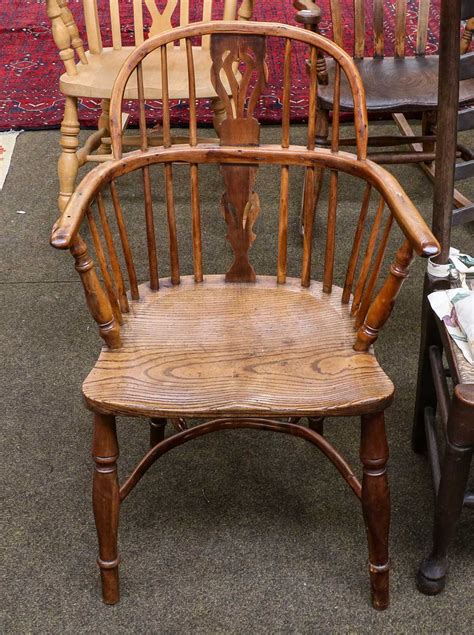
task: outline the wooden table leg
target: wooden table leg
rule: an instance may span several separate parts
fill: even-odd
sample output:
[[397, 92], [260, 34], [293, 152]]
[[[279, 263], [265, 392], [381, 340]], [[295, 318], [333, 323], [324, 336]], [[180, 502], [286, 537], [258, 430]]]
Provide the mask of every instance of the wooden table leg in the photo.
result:
[[436, 501], [433, 538], [433, 547], [429, 556], [422, 561], [417, 576], [417, 588], [425, 594], [434, 595], [440, 592], [444, 588], [447, 569], [447, 553], [455, 532], [455, 527], [461, 512], [467, 483], [474, 445], [474, 386], [458, 385], [455, 389], [448, 421], [448, 437], [446, 451], [442, 468], [440, 485]]

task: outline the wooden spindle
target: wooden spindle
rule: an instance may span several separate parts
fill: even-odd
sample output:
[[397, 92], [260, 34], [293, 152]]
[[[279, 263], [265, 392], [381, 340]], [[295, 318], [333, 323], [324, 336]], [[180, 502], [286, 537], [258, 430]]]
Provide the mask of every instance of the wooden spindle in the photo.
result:
[[128, 236], [125, 225], [122, 208], [118, 194], [117, 188], [114, 181], [111, 181], [110, 186], [110, 190], [115, 212], [117, 224], [121, 241], [122, 249], [129, 279], [131, 296], [134, 301], [139, 300], [139, 295], [137, 277], [130, 246]]
[[351, 308], [351, 315], [354, 315], [357, 311], [359, 307], [362, 295], [367, 279], [367, 277], [380, 226], [385, 203], [383, 198], [381, 198], [377, 209], [368, 242], [360, 273], [358, 279]]
[[288, 148], [290, 144], [290, 118], [291, 104], [290, 104], [292, 80], [291, 69], [291, 54], [292, 50], [291, 41], [288, 37], [285, 42], [284, 65], [284, 76], [283, 95], [282, 100], [283, 104], [282, 115], [282, 143], [281, 141], [282, 148]]
[[330, 0], [331, 15], [331, 19], [333, 28], [333, 39], [339, 46], [343, 47], [343, 30], [342, 26], [341, 5], [340, 0]]
[[[198, 178], [198, 168], [197, 164], [190, 164], [190, 171], [191, 197], [192, 221], [193, 251], [194, 269], [194, 278], [196, 282], [202, 282], [203, 278], [202, 259], [201, 216], [200, 211], [199, 183]], [[189, 141], [191, 146], [197, 146], [197, 125], [196, 102], [195, 71], [192, 44], [190, 40], [186, 38], [187, 67], [188, 73], [189, 107]]]
[[87, 214], [87, 218], [95, 251], [108, 297], [113, 313], [115, 320], [121, 325], [123, 320], [117, 296], [108, 267], [97, 226], [93, 215], [89, 207]]
[[289, 173], [289, 166], [284, 165], [281, 167], [280, 188], [279, 215], [278, 242], [277, 282], [277, 284], [283, 284], [286, 282], [287, 256], [287, 251], [288, 207]]
[[111, 20], [112, 41], [114, 50], [120, 50], [122, 46], [120, 16], [118, 0], [109, 0], [109, 5]]
[[352, 248], [347, 271], [341, 300], [343, 304], [348, 304], [350, 297], [356, 268], [359, 257], [360, 248], [365, 225], [365, 221], [369, 207], [371, 192], [371, 185], [367, 183], [365, 190], [358, 222]]
[[340, 117], [340, 90], [341, 68], [339, 64], [336, 64], [334, 78], [333, 101], [332, 135], [331, 136], [331, 149], [333, 152], [337, 152], [339, 148]]
[[355, 22], [355, 33], [354, 52], [354, 56], [356, 59], [360, 59], [364, 58], [365, 50], [365, 34], [366, 30], [365, 25], [365, 0], [354, 0]]
[[235, 20], [237, 17], [237, 0], [224, 0], [223, 20]]
[[196, 102], [196, 94], [195, 71], [192, 44], [190, 39], [186, 38], [187, 69], [188, 73], [189, 108], [189, 142], [191, 146], [195, 146], [197, 143], [197, 125]]
[[172, 163], [165, 163], [164, 169], [165, 173], [165, 188], [169, 239], [171, 277], [172, 284], [176, 285], [180, 283], [179, 261], [176, 224], [174, 197], [173, 184]]
[[[212, 19], [212, 6], [213, 0], [203, 0], [203, 5], [202, 22], [210, 22]], [[208, 50], [210, 47], [210, 37], [211, 36], [207, 35], [202, 37], [202, 48]]]
[[159, 286], [158, 263], [155, 234], [151, 186], [149, 167], [145, 166], [142, 170], [144, 191], [145, 207], [145, 213], [147, 240], [148, 259], [149, 263], [150, 287], [153, 290], [158, 290]]
[[419, 0], [418, 19], [417, 31], [416, 50], [416, 55], [424, 55], [426, 51], [427, 38], [428, 32], [428, 28], [430, 4], [430, 0]]
[[83, 8], [86, 28], [88, 47], [91, 54], [101, 54], [103, 49], [100, 28], [100, 24], [97, 6], [97, 0], [83, 0]]
[[407, 16], [407, 0], [396, 0], [396, 14], [395, 37], [395, 57], [399, 58], [403, 58], [405, 54], [406, 20]]
[[330, 180], [328, 202], [327, 232], [326, 239], [325, 258], [323, 280], [323, 291], [326, 293], [331, 293], [333, 280], [334, 263], [335, 253], [336, 225], [338, 175], [337, 170], [332, 170], [330, 174]]
[[203, 282], [202, 252], [201, 222], [199, 188], [198, 175], [198, 166], [195, 164], [190, 164], [191, 193], [192, 225], [193, 248], [194, 270], [194, 276], [195, 282]]
[[[180, 27], [189, 25], [189, 0], [180, 0]], [[187, 39], [182, 38], [179, 42], [179, 46], [183, 51], [187, 46]]]
[[315, 203], [315, 167], [306, 168], [305, 177], [303, 209], [304, 226], [303, 247], [303, 254], [301, 280], [302, 287], [306, 287], [310, 286], [311, 278], [311, 264]]
[[133, 13], [134, 29], [135, 45], [138, 46], [144, 42], [144, 36], [143, 13], [142, 0], [133, 0]]
[[114, 282], [118, 297], [121, 313], [129, 311], [128, 301], [125, 290], [125, 286], [120, 264], [117, 254], [105, 207], [103, 198], [101, 193], [99, 193], [97, 199], [97, 204], [103, 232], [106, 244]]
[[139, 113], [139, 122], [140, 140], [141, 150], [145, 152], [148, 148], [148, 143], [146, 123], [145, 100], [143, 70], [142, 62], [137, 64], [137, 81]]
[[70, 247], [71, 253], [75, 260], [75, 267], [80, 276], [87, 304], [93, 318], [98, 325], [100, 335], [104, 340], [109, 348], [115, 349], [121, 347], [120, 328], [114, 318], [114, 314], [108, 298], [101, 285], [96, 274], [94, 264], [88, 253], [86, 245], [78, 233]]
[[163, 144], [165, 148], [171, 146], [170, 118], [169, 97], [168, 74], [167, 51], [167, 46], [160, 46], [161, 54], [161, 66], [162, 88], [162, 100], [163, 120], [162, 124], [163, 132]]
[[384, 43], [383, 20], [383, 4], [384, 0], [374, 0], [373, 15], [374, 44], [374, 57], [384, 57]]
[[375, 286], [378, 278], [385, 253], [388, 240], [393, 221], [393, 215], [389, 214], [380, 243], [370, 277], [357, 313], [355, 327], [359, 328], [364, 320], [371, 302]]
[[315, 47], [311, 45], [310, 58], [310, 79], [309, 102], [309, 113], [307, 135], [307, 148], [312, 151], [315, 147], [316, 122], [317, 116], [317, 88], [318, 84], [317, 79], [317, 70], [316, 66], [317, 56], [317, 51]]

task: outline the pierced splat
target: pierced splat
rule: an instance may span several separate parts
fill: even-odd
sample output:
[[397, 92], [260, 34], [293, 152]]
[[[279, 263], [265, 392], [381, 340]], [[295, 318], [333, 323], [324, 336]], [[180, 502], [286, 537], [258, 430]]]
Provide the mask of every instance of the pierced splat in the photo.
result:
[[149, 37], [152, 37], [172, 28], [171, 18], [176, 8], [178, 0], [168, 0], [162, 12], [160, 12], [156, 4], [156, 0], [145, 0], [145, 4], [149, 12], [152, 19], [152, 23], [150, 28]]
[[[230, 35], [213, 35], [211, 39], [211, 56], [213, 61], [211, 75], [214, 87], [226, 110], [226, 118], [220, 126], [220, 145], [259, 145], [260, 131], [259, 123], [253, 116], [256, 105], [267, 79], [267, 70], [265, 62], [266, 44], [265, 38], [260, 36]], [[253, 231], [253, 226], [260, 211], [259, 195], [253, 190], [258, 167], [235, 164], [221, 165], [226, 190], [221, 199], [221, 211], [228, 227], [227, 237], [234, 252], [234, 261], [226, 276], [227, 282], [254, 282], [257, 277], [248, 257], [248, 252], [256, 237]]]

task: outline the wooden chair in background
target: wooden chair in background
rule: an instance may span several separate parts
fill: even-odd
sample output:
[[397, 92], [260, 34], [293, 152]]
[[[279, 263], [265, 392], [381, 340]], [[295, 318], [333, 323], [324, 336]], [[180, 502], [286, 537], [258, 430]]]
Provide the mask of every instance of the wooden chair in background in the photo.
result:
[[[354, 34], [352, 53], [366, 92], [367, 107], [369, 116], [391, 115], [402, 134], [394, 136], [370, 136], [368, 145], [380, 148], [368, 154], [371, 159], [381, 164], [418, 163], [430, 178], [434, 178], [438, 73], [438, 55], [425, 55], [428, 38], [428, 23], [430, 0], [420, 0], [418, 7], [418, 20], [416, 38], [416, 56], [405, 56], [406, 43], [407, 0], [387, 1], [383, 0], [354, 0], [351, 29]], [[313, 0], [294, 0], [294, 5], [297, 10], [296, 20], [307, 28], [317, 32], [321, 19], [331, 19], [333, 38], [338, 45], [347, 47], [341, 0], [329, 0], [331, 16], [324, 16], [321, 10]], [[328, 145], [329, 113], [333, 108], [334, 62], [320, 55], [318, 61], [318, 80], [320, 84], [318, 103], [320, 114], [316, 135], [318, 145]], [[460, 83], [459, 104], [463, 110], [464, 126], [472, 125], [474, 111], [474, 78]], [[461, 54], [467, 53], [463, 66], [466, 70], [464, 77], [468, 78], [467, 69], [474, 66], [474, 53], [468, 53], [474, 27], [474, 17], [467, 20], [461, 43]], [[344, 82], [341, 86], [341, 111], [352, 112], [353, 104], [349, 88]], [[395, 7], [395, 32], [391, 31], [384, 18], [384, 8], [389, 4]], [[415, 135], [406, 118], [414, 115], [422, 117], [421, 135]], [[457, 156], [468, 162], [473, 159], [472, 150], [459, 144]], [[464, 208], [473, 204], [465, 197], [455, 190], [454, 202], [457, 207]], [[393, 56], [385, 56], [385, 43], [388, 39], [394, 43]], [[410, 151], [380, 149], [410, 144]], [[469, 15], [474, 16], [474, 3], [470, 0], [466, 3], [465, 12], [472, 11]], [[354, 139], [341, 139], [341, 145], [348, 146], [354, 145]], [[368, 16], [372, 16], [372, 29], [368, 28]], [[367, 50], [373, 50], [373, 57], [366, 57]], [[368, 34], [373, 31], [373, 40], [369, 40]], [[464, 222], [470, 219], [465, 216]]]
[[[372, 346], [390, 313], [415, 252], [423, 257], [438, 253], [439, 246], [416, 209], [392, 175], [367, 159], [367, 118], [362, 83], [351, 58], [328, 39], [298, 28], [270, 23], [218, 22], [185, 27], [149, 40], [136, 49], [118, 75], [112, 96], [110, 117], [113, 158], [92, 170], [77, 188], [52, 232], [52, 246], [71, 251], [83, 284], [86, 300], [106, 344], [82, 388], [88, 408], [94, 412], [94, 510], [99, 540], [99, 558], [104, 602], [115, 603], [119, 600], [117, 532], [120, 505], [156, 459], [176, 446], [213, 431], [245, 428], [287, 433], [311, 442], [328, 457], [360, 501], [366, 525], [373, 607], [384, 610], [388, 604], [388, 538], [390, 507], [386, 468], [388, 450], [384, 427], [384, 410], [392, 401], [393, 385], [376, 360]], [[317, 83], [315, 61], [319, 50], [334, 60], [337, 96], [342, 75], [347, 79], [353, 93], [357, 156], [339, 151], [339, 108], [334, 109], [331, 149], [315, 148]], [[143, 92], [139, 100], [141, 150], [123, 154], [121, 118], [129, 80], [137, 75], [140, 87], [148, 57], [157, 53], [162, 60], [163, 138], [163, 146], [150, 148], [146, 131]], [[202, 219], [199, 175], [212, 164], [221, 171], [224, 194], [215, 200], [216, 218], [220, 204], [223, 229], [233, 250], [233, 263], [224, 275], [204, 275]], [[196, 110], [197, 89], [192, 38], [210, 38], [213, 85], [226, 110], [219, 142], [201, 143], [197, 137]], [[253, 116], [267, 73], [265, 61], [267, 43], [271, 38], [284, 53], [281, 143], [260, 145], [258, 121]], [[190, 111], [188, 144], [173, 145], [169, 119], [169, 88], [173, 72], [168, 60], [168, 46], [174, 39], [185, 45]], [[362, 180], [361, 201], [354, 216], [354, 245], [338, 287], [336, 277], [336, 237], [339, 175]], [[115, 429], [116, 415], [151, 418], [151, 448], [120, 486], [117, 474], [118, 445]], [[306, 146], [291, 145], [290, 133], [291, 59], [304, 46], [310, 47], [310, 104]], [[301, 168], [306, 169], [305, 232], [299, 279], [287, 276], [287, 252], [290, 178], [300, 178]], [[361, 417], [362, 484], [340, 454], [323, 436], [323, 419], [344, 415]], [[184, 276], [180, 264], [175, 206], [174, 163], [189, 168], [189, 209], [187, 220], [192, 237], [194, 272]], [[312, 279], [312, 256], [315, 177], [320, 168], [331, 173], [322, 281]], [[248, 252], [271, 239], [256, 236], [253, 229], [261, 211], [278, 219], [273, 276], [256, 276]], [[275, 210], [260, 202], [255, 183], [260, 166], [272, 166], [279, 175], [279, 204]], [[133, 173], [140, 177], [142, 196], [139, 209], [123, 196], [122, 177]], [[149, 282], [139, 285], [131, 245], [137, 254], [148, 253]], [[141, 236], [127, 234], [127, 218], [144, 217], [146, 232]], [[166, 220], [169, 240], [156, 241], [155, 227], [158, 217]], [[393, 225], [401, 227], [401, 245], [397, 251], [388, 240]], [[85, 240], [88, 235], [104, 283], [100, 283]], [[160, 173], [165, 181], [159, 197], [153, 197], [152, 185]], [[169, 258], [170, 278], [160, 278], [158, 265]], [[165, 422], [171, 422], [177, 432], [164, 438]], [[385, 251], [396, 251], [391, 267], [385, 265]], [[387, 270], [386, 281], [378, 282], [381, 270]], [[231, 98], [227, 96], [226, 81], [231, 85]], [[211, 205], [206, 189], [206, 209]], [[301, 423], [308, 416], [310, 428]], [[237, 65], [242, 75], [233, 75]]]
[[[125, 10], [118, 0], [110, 0], [108, 11], [98, 12], [97, 0], [82, 0], [88, 46], [87, 51], [67, 0], [47, 0], [47, 12], [52, 24], [53, 37], [66, 70], [60, 79], [60, 90], [66, 99], [64, 116], [61, 128], [61, 155], [58, 168], [60, 185], [59, 208], [62, 212], [74, 189], [79, 168], [89, 160], [94, 160], [93, 152], [99, 148], [99, 154], [110, 152], [110, 145], [106, 144], [109, 133], [109, 106], [112, 89], [117, 73], [134, 47], [121, 44], [124, 25], [121, 15]], [[172, 28], [172, 18], [175, 13], [179, 15], [179, 24], [184, 25], [189, 23], [189, 0], [180, 0], [178, 13], [178, 0], [166, 0], [162, 12], [158, 8], [158, 0], [133, 0], [133, 25], [135, 47], [141, 44], [146, 36], [151, 37]], [[211, 99], [214, 111], [214, 121], [216, 130], [223, 116], [223, 110], [210, 81], [209, 41], [204, 41], [201, 48], [194, 50], [196, 81], [196, 94], [199, 99]], [[89, 137], [85, 145], [79, 150], [78, 99], [82, 97], [102, 100], [102, 110], [97, 131]], [[174, 72], [169, 88], [169, 99], [187, 99], [186, 56], [183, 48], [171, 44], [168, 52], [170, 67]], [[144, 71], [144, 93], [147, 98], [161, 99], [159, 74], [160, 60], [151, 58]], [[237, 18], [247, 20], [251, 18], [253, 9], [253, 0], [243, 0], [237, 12], [237, 0], [225, 0], [222, 18], [228, 20]], [[213, 0], [202, 0], [202, 21], [210, 21], [213, 16]], [[131, 83], [127, 90], [127, 99], [138, 99], [137, 84]], [[152, 20], [148, 34], [144, 32], [144, 15]], [[107, 47], [102, 44], [111, 32], [111, 42]], [[139, 145], [132, 136], [126, 143]], [[125, 128], [127, 119], [125, 115], [123, 123]]]

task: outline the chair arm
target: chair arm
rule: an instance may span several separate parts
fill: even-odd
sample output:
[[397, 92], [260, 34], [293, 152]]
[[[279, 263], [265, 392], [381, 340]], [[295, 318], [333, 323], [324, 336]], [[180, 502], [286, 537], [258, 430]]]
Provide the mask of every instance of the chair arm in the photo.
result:
[[440, 252], [440, 245], [418, 210], [393, 175], [381, 166], [371, 161], [365, 161], [369, 171], [369, 178], [383, 196], [396, 221], [411, 247], [417, 254], [423, 257], [434, 257]]
[[322, 11], [318, 5], [312, 0], [294, 0], [293, 4], [294, 8], [298, 10], [295, 17], [296, 21], [308, 28], [317, 32], [317, 28], [322, 16]]

